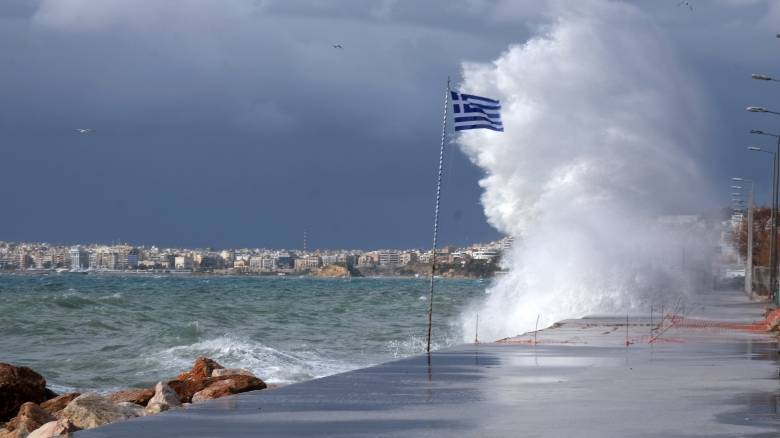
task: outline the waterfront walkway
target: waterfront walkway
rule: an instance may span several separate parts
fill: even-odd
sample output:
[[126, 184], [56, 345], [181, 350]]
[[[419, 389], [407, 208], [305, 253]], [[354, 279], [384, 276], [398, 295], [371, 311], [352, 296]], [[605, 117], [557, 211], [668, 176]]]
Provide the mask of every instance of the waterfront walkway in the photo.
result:
[[533, 333], [494, 344], [465, 345], [440, 351], [428, 356], [418, 356], [304, 383], [220, 399], [152, 417], [141, 418], [75, 434], [79, 437], [156, 437], [345, 436], [442, 437], [465, 436], [508, 437], [641, 437], [645, 436], [726, 437], [740, 436], [773, 437], [780, 435], [778, 363], [777, 340], [751, 324], [762, 319], [764, 305], [750, 302], [737, 291], [714, 291], [667, 311], [662, 322], [656, 315], [651, 326], [649, 315], [629, 317], [596, 317], [565, 321], [538, 333], [535, 345]]

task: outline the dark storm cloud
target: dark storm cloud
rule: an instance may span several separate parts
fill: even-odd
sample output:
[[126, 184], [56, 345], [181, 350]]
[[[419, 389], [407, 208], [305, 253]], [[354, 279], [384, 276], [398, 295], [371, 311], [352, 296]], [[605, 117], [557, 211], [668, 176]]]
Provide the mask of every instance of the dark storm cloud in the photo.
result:
[[[430, 227], [433, 175], [438, 145], [442, 90], [447, 74], [457, 77], [462, 61], [490, 62], [511, 44], [522, 42], [552, 19], [541, 2], [435, 1], [295, 1], [117, 0], [96, 2], [85, 0], [6, 1], [0, 4], [0, 141], [4, 194], [0, 239], [46, 239], [59, 242], [124, 239], [132, 242], [192, 245], [296, 246], [306, 228], [315, 247], [427, 246]], [[768, 72], [776, 49], [759, 30], [771, 12], [763, 1], [739, 8], [721, 1], [686, 15], [672, 3], [653, 2], [648, 8], [703, 79], [703, 85], [713, 96], [712, 119], [728, 118], [743, 124], [742, 94], [765, 95], [742, 77], [750, 64], [763, 63]], [[451, 148], [444, 200], [443, 241], [461, 242], [496, 238], [497, 234], [486, 225], [479, 204], [478, 170]], [[718, 179], [727, 171], [720, 157], [732, 157], [737, 135], [721, 126], [706, 141], [714, 143], [708, 167]], [[71, 130], [77, 127], [97, 128], [95, 136], [77, 136]]]

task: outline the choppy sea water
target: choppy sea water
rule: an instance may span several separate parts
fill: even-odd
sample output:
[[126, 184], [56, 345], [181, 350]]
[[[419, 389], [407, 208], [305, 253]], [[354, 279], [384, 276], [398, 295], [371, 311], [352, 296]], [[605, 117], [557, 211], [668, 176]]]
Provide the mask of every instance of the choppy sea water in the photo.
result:
[[[420, 279], [390, 279], [356, 278], [351, 280], [280, 277], [226, 277], [50, 274], [46, 275], [0, 275], [0, 362], [29, 366], [45, 376], [54, 390], [91, 390], [106, 391], [135, 386], [148, 386], [189, 368], [197, 355], [212, 357], [226, 367], [248, 368], [268, 383], [295, 383], [423, 352], [426, 337], [428, 280]], [[438, 280], [434, 306], [434, 343], [437, 348], [463, 341], [458, 316], [467, 303], [484, 295], [486, 284], [473, 280]]]

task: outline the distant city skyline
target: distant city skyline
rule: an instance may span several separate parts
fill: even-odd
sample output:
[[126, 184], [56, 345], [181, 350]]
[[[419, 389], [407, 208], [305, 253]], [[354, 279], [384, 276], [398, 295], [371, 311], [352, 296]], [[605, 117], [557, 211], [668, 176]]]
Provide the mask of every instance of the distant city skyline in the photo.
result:
[[[164, 247], [123, 244], [96, 244], [54, 245], [42, 242], [14, 242], [0, 241], [0, 271], [56, 272], [122, 272], [126, 271], [163, 272], [176, 271], [229, 274], [283, 275], [297, 273], [313, 273], [322, 268], [340, 265], [348, 270], [354, 268], [381, 274], [391, 271], [393, 276], [399, 273], [397, 269], [405, 267], [411, 270], [405, 274], [419, 274], [421, 270], [430, 270], [433, 251], [418, 248], [361, 250], [357, 249], [329, 249], [213, 248]], [[493, 263], [490, 273], [498, 268], [496, 263], [501, 253], [512, 246], [514, 239], [507, 237], [496, 241], [485, 243], [477, 243], [464, 247], [445, 246], [436, 250], [437, 266], [452, 265], [457, 269], [466, 267], [473, 270], [478, 265], [475, 271], [485, 273], [486, 264]]]

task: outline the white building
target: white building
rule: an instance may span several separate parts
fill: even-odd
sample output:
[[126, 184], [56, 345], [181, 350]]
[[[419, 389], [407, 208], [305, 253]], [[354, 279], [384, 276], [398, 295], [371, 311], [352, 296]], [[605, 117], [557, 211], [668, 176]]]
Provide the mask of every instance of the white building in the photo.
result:
[[337, 255], [331, 254], [321, 255], [322, 266], [333, 265], [339, 261], [339, 256]]
[[74, 246], [69, 249], [70, 266], [72, 270], [76, 270], [85, 269], [89, 266], [89, 254], [80, 247], [78, 246]]
[[193, 258], [189, 255], [176, 255], [174, 265], [175, 265], [175, 269], [180, 270], [185, 270], [193, 268]]
[[500, 255], [498, 251], [486, 248], [481, 248], [476, 251], [472, 252], [472, 258], [475, 260], [484, 260], [489, 261], [494, 259]]
[[388, 252], [380, 252], [378, 258], [380, 266], [398, 266], [401, 264], [400, 260], [400, 256], [398, 252], [386, 251]]

